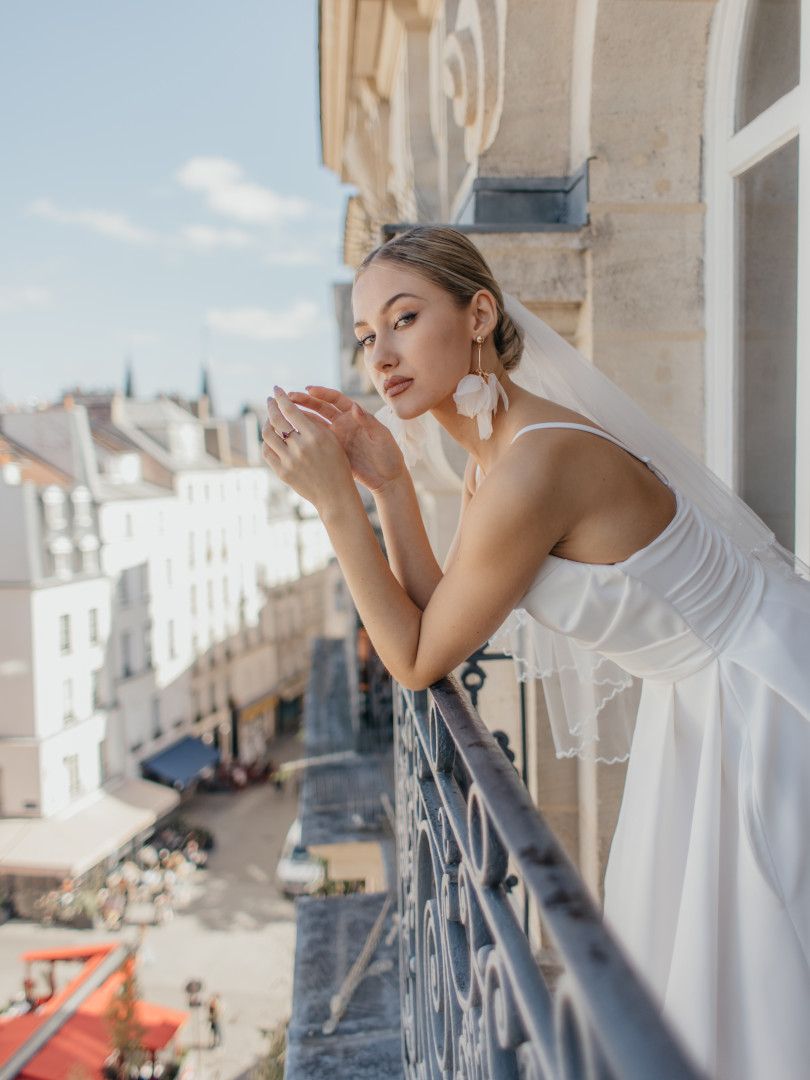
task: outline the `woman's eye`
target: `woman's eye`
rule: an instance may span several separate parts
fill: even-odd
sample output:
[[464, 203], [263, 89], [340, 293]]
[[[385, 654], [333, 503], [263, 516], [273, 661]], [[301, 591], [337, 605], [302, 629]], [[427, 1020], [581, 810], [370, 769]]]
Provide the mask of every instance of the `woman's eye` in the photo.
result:
[[397, 319], [394, 325], [395, 329], [401, 327], [399, 326], [407, 325], [413, 321], [416, 317], [416, 313], [406, 313]]
[[363, 349], [372, 344], [374, 339], [374, 335], [369, 334], [362, 338], [356, 340], [356, 347], [359, 349]]

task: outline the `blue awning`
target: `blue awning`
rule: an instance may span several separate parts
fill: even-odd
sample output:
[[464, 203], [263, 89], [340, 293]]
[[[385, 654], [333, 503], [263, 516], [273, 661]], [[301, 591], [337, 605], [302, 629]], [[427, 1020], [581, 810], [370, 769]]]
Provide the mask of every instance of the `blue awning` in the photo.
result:
[[168, 749], [142, 762], [142, 769], [144, 773], [154, 777], [180, 790], [184, 789], [197, 780], [205, 773], [211, 771], [219, 763], [220, 755], [218, 748], [192, 736], [186, 736]]

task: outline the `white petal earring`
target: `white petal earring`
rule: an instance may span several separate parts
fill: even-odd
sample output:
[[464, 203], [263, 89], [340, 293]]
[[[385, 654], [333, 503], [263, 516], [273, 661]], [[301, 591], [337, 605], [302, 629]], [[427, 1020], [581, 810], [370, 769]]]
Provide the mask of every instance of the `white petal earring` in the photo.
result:
[[485, 339], [479, 335], [475, 340], [478, 347], [478, 365], [476, 371], [462, 378], [453, 396], [459, 415], [477, 419], [479, 439], [485, 440], [491, 437], [493, 429], [493, 418], [497, 410], [500, 398], [503, 402], [505, 412], [509, 406], [508, 398], [496, 375], [482, 369], [482, 347]]

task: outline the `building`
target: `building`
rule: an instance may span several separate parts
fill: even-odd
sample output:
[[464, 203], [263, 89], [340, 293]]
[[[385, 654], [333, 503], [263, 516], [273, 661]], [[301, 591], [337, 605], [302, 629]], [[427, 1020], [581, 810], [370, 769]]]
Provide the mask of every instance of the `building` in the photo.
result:
[[[147, 403], [118, 394], [75, 394], [49, 409], [2, 414], [0, 525], [0, 677], [4, 691], [0, 711], [0, 872], [61, 877], [82, 874], [147, 830], [220, 761], [261, 762], [278, 727], [297, 721], [309, 662], [309, 643], [325, 620], [328, 541], [314, 513], [282, 487], [261, 460], [257, 420], [250, 412], [230, 423], [208, 416], [206, 398], [190, 405], [162, 398]], [[139, 813], [118, 813], [123, 823], [108, 813], [113, 791], [135, 800]], [[77, 829], [79, 812], [92, 816], [80, 840]]]
[[[357, 192], [348, 202], [344, 234], [344, 260], [355, 267], [369, 250], [410, 223], [439, 222], [461, 227], [478, 244], [503, 286], [572, 343], [742, 494], [788, 547], [806, 561], [810, 552], [810, 455], [808, 445], [807, 315], [797, 301], [809, 264], [810, 228], [800, 210], [810, 106], [799, 71], [810, 37], [810, 9], [798, 0], [367, 0], [321, 0], [319, 61], [323, 160]], [[402, 954], [405, 1069], [446, 1070], [459, 1053], [468, 1072], [518, 1069], [511, 1048], [523, 1050], [539, 1075], [585, 1071], [610, 1024], [593, 1036], [593, 1013], [575, 1008], [587, 981], [575, 974], [554, 1005], [557, 1045], [541, 1064], [523, 1042], [530, 1019], [524, 1010], [512, 1028], [500, 1012], [498, 1039], [480, 1036], [489, 1021], [472, 997], [474, 941], [462, 948], [453, 902], [439, 920], [427, 872], [425, 908], [402, 908], [413, 938]], [[530, 792], [598, 900], [624, 780], [623, 766], [554, 758], [541, 687], [527, 683], [521, 729], [518, 690], [506, 664], [484, 663], [488, 675], [478, 701], [488, 726], [505, 728]], [[433, 432], [426, 460], [414, 474], [431, 543], [441, 559], [455, 526], [463, 461]], [[416, 703], [402, 706], [407, 721], [402, 739], [419, 780], [439, 725], [430, 710], [430, 745], [420, 751], [413, 734], [426, 720]], [[432, 857], [449, 878], [441, 883], [442, 907], [468, 860], [434, 838]], [[367, 389], [353, 357], [349, 320], [339, 311], [343, 379], [354, 395]], [[492, 963], [487, 962], [487, 986], [502, 985], [505, 970]], [[411, 813], [411, 779], [398, 792]], [[403, 833], [406, 878], [414, 852]], [[448, 758], [466, 753], [462, 739]], [[480, 801], [467, 809], [486, 817]]]
[[[742, 494], [784, 542], [806, 560], [810, 554], [810, 462], [802, 416], [809, 406], [803, 343], [807, 315], [797, 307], [799, 280], [808, 264], [810, 229], [798, 227], [800, 131], [810, 114], [799, 76], [801, 3], [718, 0], [714, 2], [518, 0], [372, 0], [357, 5], [321, 0], [320, 71], [323, 161], [358, 191], [347, 206], [343, 251], [350, 266], [401, 224], [440, 221], [463, 227], [479, 245], [503, 286], [573, 343]], [[530, 785], [595, 892], [599, 890], [623, 782], [621, 768], [553, 760], [540, 699], [530, 702]], [[455, 520], [460, 463], [438, 445], [418, 477], [426, 520], [436, 550], [445, 551]]]

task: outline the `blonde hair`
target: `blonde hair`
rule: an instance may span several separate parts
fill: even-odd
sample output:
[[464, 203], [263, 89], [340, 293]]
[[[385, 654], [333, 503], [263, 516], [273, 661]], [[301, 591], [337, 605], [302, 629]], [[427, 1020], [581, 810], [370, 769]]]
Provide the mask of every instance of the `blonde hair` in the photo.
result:
[[443, 289], [462, 307], [468, 304], [476, 292], [484, 288], [495, 298], [498, 320], [493, 336], [494, 346], [506, 371], [518, 366], [523, 348], [523, 341], [520, 332], [504, 309], [503, 294], [488, 265], [477, 247], [462, 233], [450, 227], [429, 225], [411, 228], [399, 234], [367, 255], [357, 269], [355, 279], [376, 262], [403, 266]]

